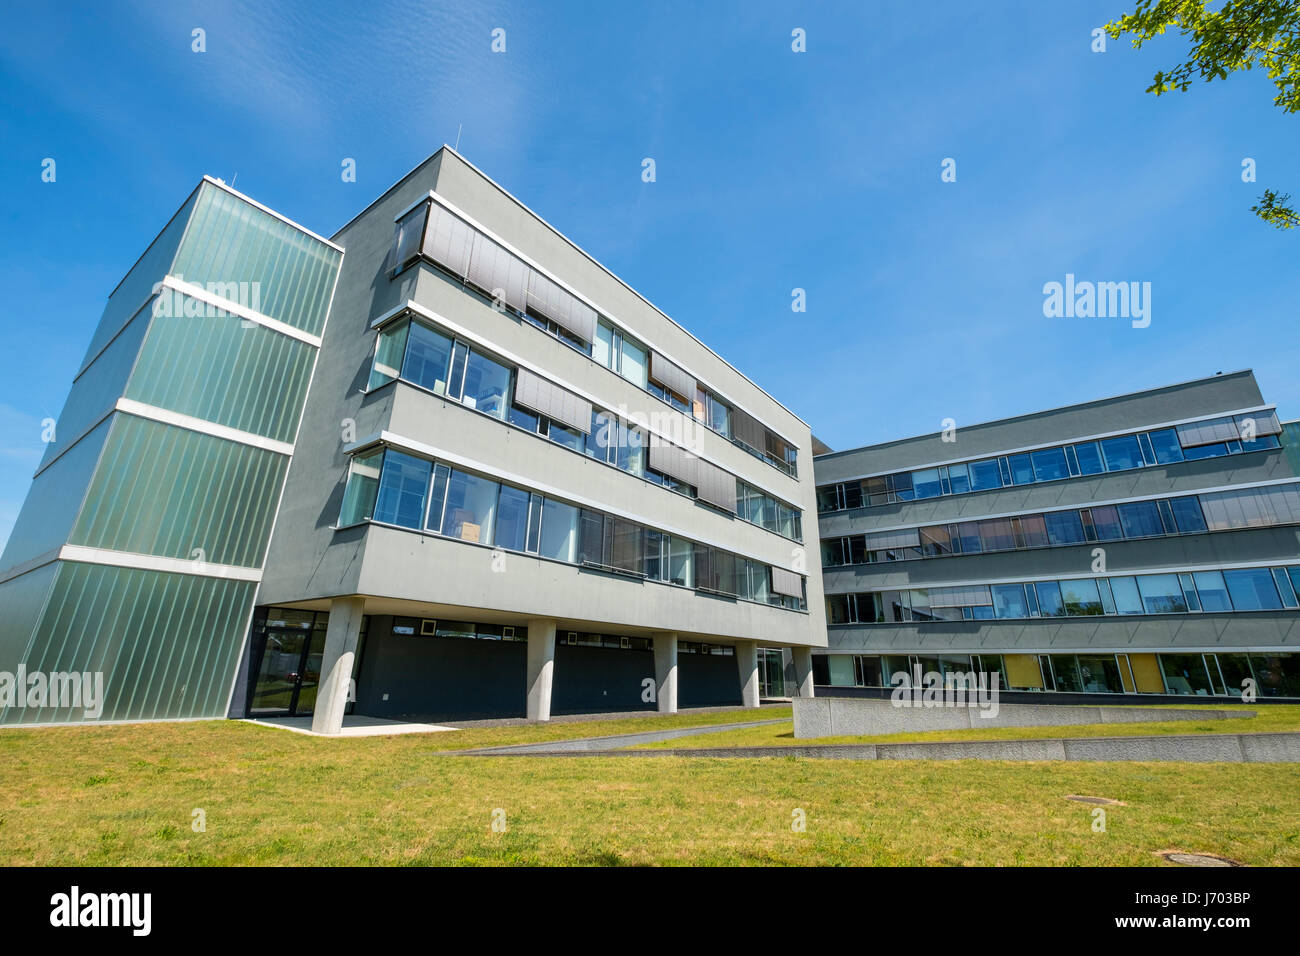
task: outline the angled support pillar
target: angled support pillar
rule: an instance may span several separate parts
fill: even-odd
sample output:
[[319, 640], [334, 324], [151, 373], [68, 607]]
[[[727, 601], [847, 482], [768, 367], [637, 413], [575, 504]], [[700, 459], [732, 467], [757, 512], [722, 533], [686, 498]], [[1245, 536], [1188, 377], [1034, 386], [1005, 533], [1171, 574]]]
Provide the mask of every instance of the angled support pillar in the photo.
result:
[[795, 691], [794, 696], [810, 698], [814, 697], [814, 685], [812, 665], [812, 649], [805, 647], [796, 647], [791, 649], [795, 673]]
[[331, 603], [321, 666], [321, 676], [310, 729], [315, 733], [333, 735], [341, 732], [364, 609], [364, 599], [359, 597], [335, 598]]
[[735, 656], [739, 672], [742, 706], [749, 708], [758, 708], [760, 704], [760, 687], [758, 666], [757, 643], [752, 641], [737, 641], [735, 645]]
[[531, 619], [528, 624], [527, 653], [527, 716], [529, 720], [549, 721], [551, 717], [551, 707], [555, 650], [556, 621], [548, 619]]
[[675, 632], [656, 634], [653, 638], [653, 648], [655, 669], [656, 695], [659, 713], [676, 713], [678, 709], [678, 638]]

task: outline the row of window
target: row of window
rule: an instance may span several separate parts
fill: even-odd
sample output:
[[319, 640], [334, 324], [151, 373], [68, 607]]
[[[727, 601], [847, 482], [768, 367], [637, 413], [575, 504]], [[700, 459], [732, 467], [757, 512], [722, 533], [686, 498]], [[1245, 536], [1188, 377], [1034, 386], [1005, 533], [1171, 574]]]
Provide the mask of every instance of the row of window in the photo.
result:
[[1272, 411], [1250, 416], [1227, 417], [1167, 428], [1059, 446], [981, 460], [879, 476], [818, 487], [818, 513], [853, 509], [1079, 477], [1279, 447], [1280, 425]]
[[965, 585], [827, 595], [826, 599], [828, 624], [865, 624], [1113, 615], [1143, 615], [1295, 609], [1299, 607], [1300, 566], [1076, 578], [1022, 583]]
[[1059, 546], [1300, 523], [1300, 484], [1288, 484], [1108, 505], [1097, 505], [1085, 508], [852, 535], [822, 540], [823, 567], [829, 567]]
[[673, 536], [621, 518], [577, 506], [389, 448], [378, 447], [356, 455], [351, 463], [339, 521], [341, 527], [372, 520], [556, 560], [799, 610], [806, 609], [803, 577], [700, 543]]
[[[520, 626], [400, 617], [393, 617], [391, 630], [394, 636], [433, 637], [443, 639], [470, 639], [513, 642], [527, 642], [527, 627]], [[653, 651], [654, 639], [578, 631], [559, 631], [556, 636], [557, 643], [562, 645], [626, 650]], [[677, 648], [679, 654], [696, 654], [718, 656], [734, 656], [733, 646], [685, 641], [679, 641]]]
[[729, 405], [689, 374], [603, 318], [591, 308], [439, 204], [426, 201], [397, 221], [391, 263], [396, 271], [423, 255], [490, 299], [497, 310], [514, 313], [586, 355], [786, 473], [797, 474], [797, 449], [751, 416]]
[[815, 682], [822, 685], [891, 688], [894, 675], [901, 672], [913, 679], [917, 666], [923, 674], [999, 673], [999, 685], [1008, 690], [1086, 693], [1138, 693], [1224, 697], [1241, 699], [1244, 690], [1252, 684], [1258, 697], [1300, 697], [1300, 655], [1285, 653], [1216, 653], [1176, 654], [1120, 654], [894, 655], [818, 655], [813, 658]]
[[[651, 467], [646, 452], [650, 444], [646, 431], [619, 418], [616, 414], [595, 407], [526, 371], [516, 370], [485, 355], [460, 340], [436, 330], [422, 322], [407, 318], [387, 325], [379, 333], [368, 387], [373, 390], [398, 378], [539, 435], [690, 497], [700, 497], [696, 485]], [[735, 481], [734, 495], [709, 496], [709, 502], [735, 514], [741, 519], [798, 541], [802, 539], [801, 511], [716, 468], [709, 466], [723, 483]], [[559, 400], [531, 398], [527, 406], [520, 401], [524, 376]], [[550, 416], [538, 410], [535, 405], [545, 405]]]

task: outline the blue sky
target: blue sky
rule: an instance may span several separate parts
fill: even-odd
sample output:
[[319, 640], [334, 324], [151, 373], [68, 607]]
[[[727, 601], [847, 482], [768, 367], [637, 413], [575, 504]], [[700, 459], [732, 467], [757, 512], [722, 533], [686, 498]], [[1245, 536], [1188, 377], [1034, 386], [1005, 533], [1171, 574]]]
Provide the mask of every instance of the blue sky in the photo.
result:
[[[1134, 52], [1124, 40], [1092, 53], [1090, 30], [1132, 7], [1133, 0], [1048, 2], [610, 4], [394, 2], [368, 5], [318, 2], [17, 5], [0, 35], [0, 177], [4, 222], [0, 237], [0, 543], [7, 537], [41, 452], [40, 420], [57, 416], [107, 295], [203, 174], [212, 174], [326, 236], [458, 131], [464, 155], [799, 414], [835, 449], [937, 430], [945, 417], [967, 424], [1250, 366], [1285, 419], [1300, 416], [1296, 339], [1300, 235], [1276, 232], [1248, 212], [1265, 185], [1300, 194], [1296, 118], [1272, 107], [1273, 87], [1257, 72], [1159, 99], [1143, 92], [1156, 68], [1173, 64], [1185, 48], [1173, 35]], [[1069, 273], [1082, 280], [1151, 282], [1151, 326], [1136, 330], [1124, 319], [1044, 318], [1042, 286]], [[791, 314], [791, 289], [806, 289], [807, 313]], [[1242, 158], [1256, 160], [1259, 182], [1241, 182]], [[341, 182], [340, 162], [356, 159], [357, 183]], [[956, 159], [957, 182], [940, 182], [941, 161]], [[41, 182], [43, 158], [57, 160], [57, 182]], [[657, 182], [641, 181], [642, 158], [656, 159]], [[191, 52], [193, 28], [206, 30], [207, 53]], [[806, 30], [807, 53], [791, 52], [793, 28]], [[506, 29], [506, 53], [491, 52], [491, 31]]]

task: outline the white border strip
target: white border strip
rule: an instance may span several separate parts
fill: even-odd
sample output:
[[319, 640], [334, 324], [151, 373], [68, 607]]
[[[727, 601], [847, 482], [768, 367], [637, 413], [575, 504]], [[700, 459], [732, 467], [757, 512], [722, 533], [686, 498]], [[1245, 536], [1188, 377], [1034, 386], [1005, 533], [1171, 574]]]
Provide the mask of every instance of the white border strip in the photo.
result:
[[[979, 521], [1076, 511], [1087, 508], [1111, 506], [1135, 502], [1165, 500], [1233, 491], [1300, 483], [1300, 475], [1247, 484], [1225, 485], [1182, 492], [1168, 491], [1156, 494], [1115, 499], [1093, 500], [1067, 506], [986, 514], [982, 512], [973, 516], [965, 516], [906, 525], [895, 525], [856, 529], [838, 534], [831, 534], [820, 539], [824, 541], [863, 534], [907, 530], [953, 524], [975, 523]], [[949, 495], [919, 500], [932, 501], [954, 496]], [[844, 514], [846, 512], [826, 512], [822, 517]], [[1079, 542], [1079, 544], [1105, 544], [1110, 542]], [[1281, 527], [1284, 525], [1261, 525], [1248, 527]], [[1219, 530], [1247, 530], [1243, 528]], [[1209, 531], [1193, 533], [1216, 533]], [[1136, 539], [1116, 539], [1121, 540], [1140, 540]]]
[[[392, 308], [371, 322], [371, 329], [376, 330], [388, 324], [407, 310], [438, 325], [454, 335], [480, 346], [485, 350], [519, 367], [527, 369], [539, 377], [568, 391], [603, 409], [617, 414], [618, 408], [614, 403], [604, 400], [531, 362], [522, 358], [463, 326], [413, 301]], [[777, 492], [766, 486], [739, 474], [696, 448], [677, 444], [671, 435], [651, 427], [648, 418], [644, 423], [628, 418], [629, 422], [677, 447], [682, 447], [690, 453], [771, 496], [803, 514], [804, 509], [789, 501], [794, 496]], [[699, 429], [705, 432], [710, 431], [704, 424], [691, 419], [685, 431]], [[685, 423], [687, 416], [675, 409], [671, 409], [672, 414], [681, 415]], [[791, 481], [798, 483], [798, 479], [787, 475]], [[455, 399], [439, 396], [454, 403]], [[753, 458], [745, 452], [747, 458]]]
[[293, 455], [294, 445], [266, 437], [142, 403], [126, 398], [119, 398], [114, 407], [116, 411], [183, 428], [188, 430], [289, 456]]
[[161, 284], [180, 293], [277, 332], [319, 348], [321, 344], [321, 338], [255, 311], [235, 302], [209, 292], [201, 286], [168, 275], [163, 279]]
[[59, 552], [59, 560], [137, 569], [252, 582], [261, 582], [262, 569], [226, 565], [118, 551], [100, 548], [69, 545], [64, 545]]
[[[554, 498], [559, 501], [593, 509], [640, 524], [646, 527], [723, 550], [769, 566], [777, 567], [804, 578], [806, 573], [774, 564], [771, 560], [737, 550], [734, 546], [702, 537], [698, 532], [682, 530], [625, 510], [486, 464], [383, 429], [377, 435], [346, 446], [344, 452], [349, 455], [377, 442], [451, 465], [460, 467], [519, 486], [525, 490]], [[437, 534], [421, 528], [411, 529], [423, 534]], [[804, 547], [791, 541], [793, 547]]]
[[[1041, 443], [1004, 450], [911, 466], [899, 467], [840, 478], [815, 486], [822, 488], [846, 482], [899, 473], [912, 472], [957, 464], [978, 462], [1022, 453], [1055, 448], [1077, 443], [1127, 435], [1174, 427], [1180, 425], [1264, 411], [1276, 412], [1276, 405], [1263, 405], [1160, 423], [1134, 426], [1119, 430], [1078, 437], [1066, 438], [1047, 443]], [[1065, 478], [1053, 480], [1067, 480], [1081, 478], [1101, 478], [1111, 474], [1136, 472], [1142, 469], [1126, 469], [1122, 472], [1103, 472], [1092, 475], [1070, 475]], [[865, 451], [882, 446], [865, 446], [860, 449], [853, 449], [834, 454], [848, 454], [859, 451]], [[1035, 482], [1028, 485], [1015, 485], [1002, 487], [1026, 487], [1047, 482]], [[917, 438], [934, 438], [931, 434]], [[1160, 465], [1144, 465], [1146, 469]], [[918, 439], [905, 439], [901, 441], [913, 441]]]

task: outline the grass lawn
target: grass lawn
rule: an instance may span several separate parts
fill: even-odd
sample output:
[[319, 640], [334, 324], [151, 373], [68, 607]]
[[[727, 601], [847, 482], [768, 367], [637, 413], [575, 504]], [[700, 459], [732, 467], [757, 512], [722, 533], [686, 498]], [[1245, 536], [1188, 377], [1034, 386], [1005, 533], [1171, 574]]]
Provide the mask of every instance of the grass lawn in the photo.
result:
[[1300, 705], [1250, 705], [1217, 703], [1213, 705], [1170, 705], [1168, 709], [1212, 709], [1252, 711], [1258, 716], [1224, 720], [1151, 722], [997, 728], [991, 727], [865, 736], [840, 736], [800, 739], [793, 738], [793, 719], [782, 723], [695, 736], [669, 741], [638, 745], [638, 749], [704, 748], [742, 746], [763, 746], [975, 740], [1003, 740], [1036, 738], [1093, 737], [1170, 734], [1225, 734], [1249, 732], [1300, 732]]
[[[1172, 848], [1212, 853], [1259, 865], [1300, 865], [1300, 766], [1277, 764], [1117, 764], [817, 761], [792, 759], [471, 757], [438, 755], [436, 750], [663, 727], [670, 722], [650, 719], [373, 738], [324, 739], [231, 721], [0, 731], [0, 863], [13, 865], [454, 864], [1163, 864], [1154, 852]], [[1063, 799], [1068, 794], [1104, 795], [1128, 804], [1107, 808], [1107, 832], [1092, 832], [1092, 807]], [[206, 832], [190, 829], [195, 807], [206, 811]], [[807, 832], [792, 831], [794, 810], [806, 813]], [[492, 813], [505, 811], [506, 832], [492, 832]], [[703, 716], [678, 715], [683, 723], [704, 723]], [[723, 723], [736, 714], [707, 715]]]

